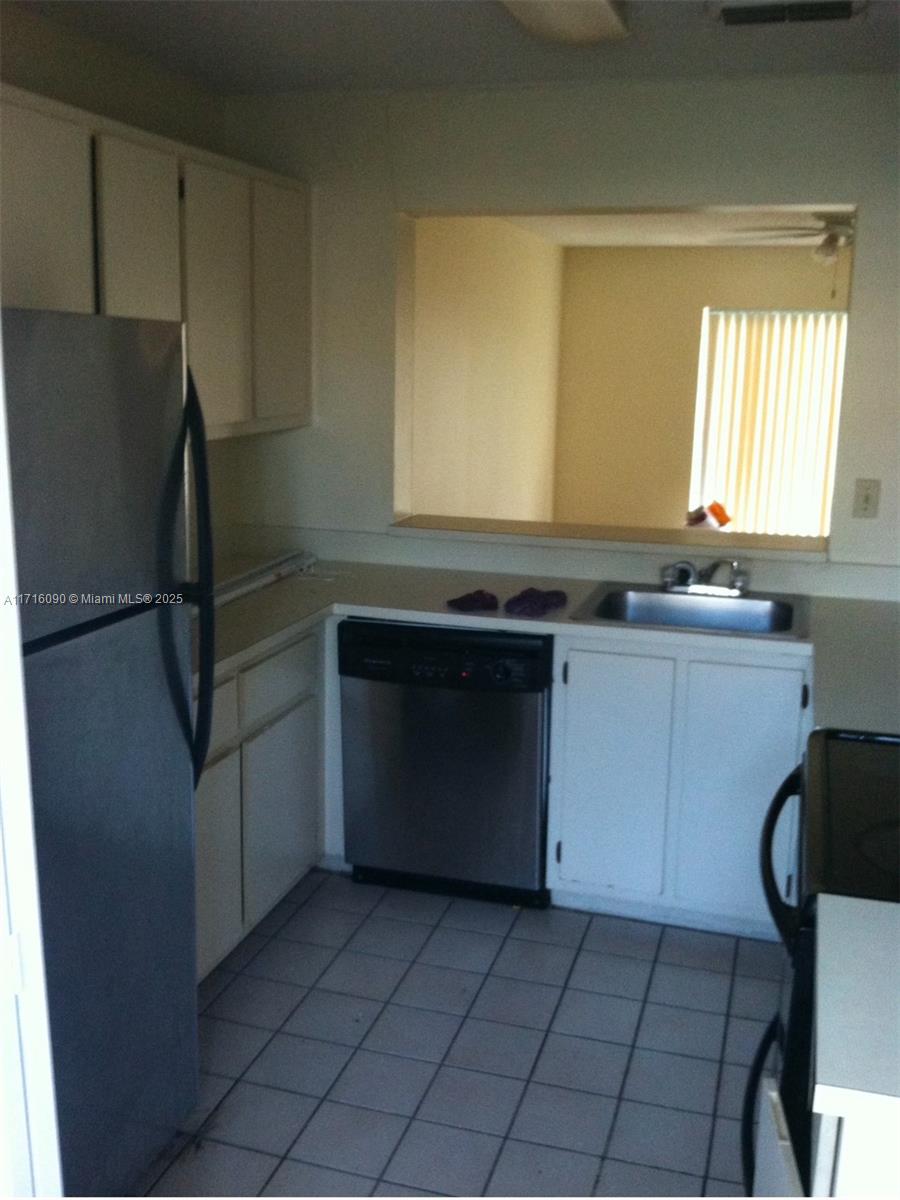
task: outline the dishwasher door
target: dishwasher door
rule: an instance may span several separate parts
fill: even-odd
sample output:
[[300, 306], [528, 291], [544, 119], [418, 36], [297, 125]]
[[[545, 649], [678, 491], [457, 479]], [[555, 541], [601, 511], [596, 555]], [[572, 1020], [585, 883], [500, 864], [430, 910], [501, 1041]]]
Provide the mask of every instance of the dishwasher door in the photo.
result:
[[345, 858], [356, 867], [434, 877], [448, 881], [535, 891], [544, 887], [547, 692], [465, 691], [343, 676], [341, 681], [344, 771]]

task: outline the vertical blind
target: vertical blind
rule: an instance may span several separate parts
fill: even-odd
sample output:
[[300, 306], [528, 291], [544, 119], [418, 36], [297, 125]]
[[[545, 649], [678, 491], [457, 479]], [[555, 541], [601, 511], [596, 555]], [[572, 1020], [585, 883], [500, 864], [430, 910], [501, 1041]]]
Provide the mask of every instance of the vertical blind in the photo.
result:
[[732, 530], [753, 533], [821, 537], [829, 533], [847, 323], [846, 312], [806, 311], [729, 311], [704, 308], [702, 320], [690, 493], [691, 509], [718, 499], [732, 516]]

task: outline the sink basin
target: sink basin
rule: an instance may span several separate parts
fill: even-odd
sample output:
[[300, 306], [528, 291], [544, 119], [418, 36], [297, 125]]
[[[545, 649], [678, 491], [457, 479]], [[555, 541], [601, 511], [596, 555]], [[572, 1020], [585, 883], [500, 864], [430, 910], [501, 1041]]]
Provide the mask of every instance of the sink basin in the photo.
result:
[[777, 597], [752, 594], [735, 597], [688, 592], [669, 592], [648, 585], [611, 583], [604, 583], [589, 596], [586, 602], [572, 615], [575, 620], [611, 620], [629, 623], [749, 634], [802, 636], [797, 626], [798, 597]]

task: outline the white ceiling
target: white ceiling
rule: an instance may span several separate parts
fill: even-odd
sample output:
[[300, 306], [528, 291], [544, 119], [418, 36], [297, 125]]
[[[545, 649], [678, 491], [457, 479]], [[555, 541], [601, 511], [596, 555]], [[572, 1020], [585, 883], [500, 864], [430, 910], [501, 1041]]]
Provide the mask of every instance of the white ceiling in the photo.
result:
[[849, 20], [727, 28], [712, 18], [704, 0], [624, 0], [620, 7], [630, 34], [624, 40], [576, 47], [542, 41], [527, 33], [496, 0], [4, 0], [22, 5], [93, 37], [108, 41], [222, 93], [267, 93], [313, 88], [404, 90], [440, 86], [492, 86], [617, 79], [897, 70], [900, 43], [900, 4], [895, 0], [870, 0], [862, 14]]
[[839, 205], [748, 207], [719, 207], [658, 211], [611, 211], [587, 213], [507, 216], [503, 219], [554, 244], [564, 246], [766, 246], [816, 246], [830, 218], [838, 226], [853, 219], [855, 212], [853, 206]]

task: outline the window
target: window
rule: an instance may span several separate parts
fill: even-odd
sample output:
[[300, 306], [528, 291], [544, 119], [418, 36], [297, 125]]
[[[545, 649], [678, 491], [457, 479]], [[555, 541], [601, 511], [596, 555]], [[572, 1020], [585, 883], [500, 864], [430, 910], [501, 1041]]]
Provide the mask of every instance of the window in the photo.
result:
[[718, 499], [732, 516], [731, 530], [748, 533], [824, 537], [829, 531], [845, 348], [847, 313], [832, 311], [729, 311], [704, 308], [702, 321], [689, 505], [692, 509]]

